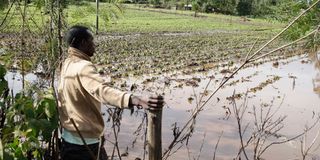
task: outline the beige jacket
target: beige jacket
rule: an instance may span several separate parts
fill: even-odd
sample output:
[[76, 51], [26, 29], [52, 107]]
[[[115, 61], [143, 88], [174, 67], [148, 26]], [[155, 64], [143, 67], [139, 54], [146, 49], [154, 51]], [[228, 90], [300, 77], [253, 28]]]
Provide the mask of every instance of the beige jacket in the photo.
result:
[[58, 90], [58, 102], [60, 118], [63, 128], [67, 130], [77, 137], [79, 135], [70, 120], [71, 117], [75, 122], [82, 135], [86, 138], [98, 138], [102, 135], [104, 128], [104, 124], [101, 112], [101, 103], [103, 103], [123, 108], [128, 107], [131, 94], [109, 87], [103, 78], [97, 72], [95, 66], [91, 63], [90, 58], [79, 50], [70, 47], [68, 51], [69, 55], [62, 66], [60, 80]]

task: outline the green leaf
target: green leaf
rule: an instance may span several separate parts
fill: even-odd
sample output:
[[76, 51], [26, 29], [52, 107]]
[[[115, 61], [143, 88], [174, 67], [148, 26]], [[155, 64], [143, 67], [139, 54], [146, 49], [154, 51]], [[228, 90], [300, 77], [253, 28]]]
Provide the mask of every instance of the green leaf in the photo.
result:
[[4, 91], [6, 91], [8, 88], [8, 83], [4, 78], [0, 78], [0, 95], [2, 95]]
[[34, 136], [38, 136], [39, 132], [41, 129], [41, 122], [40, 124], [39, 120], [35, 119], [32, 119], [28, 121], [27, 125], [34, 130], [33, 131], [32, 133], [34, 134]]
[[57, 113], [56, 109], [56, 105], [55, 100], [47, 98], [44, 98], [42, 101], [42, 105], [44, 105], [46, 115], [50, 118], [54, 117]]
[[26, 106], [24, 109], [24, 113], [26, 117], [26, 119], [36, 118], [35, 117], [34, 111], [32, 107]]
[[4, 78], [4, 77], [6, 74], [6, 70], [4, 66], [2, 65], [0, 65], [0, 78]]
[[49, 141], [51, 137], [52, 133], [53, 129], [54, 131], [55, 126], [53, 126], [53, 124], [49, 121], [46, 119], [41, 119], [39, 120], [40, 124], [42, 133], [42, 135], [44, 139], [44, 140]]

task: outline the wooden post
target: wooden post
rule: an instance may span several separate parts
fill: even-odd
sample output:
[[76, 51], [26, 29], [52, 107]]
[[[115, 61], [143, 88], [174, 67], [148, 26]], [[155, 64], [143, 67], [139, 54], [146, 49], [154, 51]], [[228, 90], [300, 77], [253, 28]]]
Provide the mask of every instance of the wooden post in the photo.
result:
[[162, 156], [162, 108], [160, 108], [154, 109], [152, 108], [148, 110], [148, 126], [147, 131], [148, 139], [147, 137], [148, 144], [149, 160], [161, 160]]

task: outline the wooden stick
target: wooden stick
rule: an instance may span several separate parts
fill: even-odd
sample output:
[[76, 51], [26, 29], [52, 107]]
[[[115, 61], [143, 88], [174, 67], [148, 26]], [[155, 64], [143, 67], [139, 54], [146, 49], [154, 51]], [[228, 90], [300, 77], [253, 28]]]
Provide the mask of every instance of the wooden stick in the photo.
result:
[[148, 111], [148, 125], [147, 132], [148, 140], [147, 138], [148, 143], [149, 159], [150, 160], [161, 160], [162, 158], [162, 127], [161, 129], [162, 123], [162, 108], [156, 109], [150, 108]]

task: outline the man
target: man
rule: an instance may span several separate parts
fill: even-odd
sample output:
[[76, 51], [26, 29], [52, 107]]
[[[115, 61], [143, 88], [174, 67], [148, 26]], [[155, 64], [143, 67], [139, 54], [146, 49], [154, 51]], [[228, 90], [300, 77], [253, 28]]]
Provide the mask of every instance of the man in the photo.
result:
[[90, 160], [98, 158], [99, 159], [105, 159], [106, 154], [103, 148], [100, 152], [101, 145], [99, 144], [100, 138], [103, 134], [104, 124], [102, 116], [100, 112], [101, 107], [101, 103], [107, 104], [122, 108], [133, 108], [134, 106], [146, 108], [146, 109], [151, 108], [163, 107], [163, 97], [159, 96], [145, 98], [141, 98], [108, 86], [103, 77], [97, 73], [97, 70], [90, 60], [90, 57], [94, 56], [95, 48], [92, 34], [87, 27], [80, 26], [73, 26], [67, 33], [66, 37], [67, 43], [69, 47], [68, 52], [68, 56], [62, 65], [59, 85], [58, 90], [59, 111], [62, 128], [62, 141], [61, 158], [67, 160]]

